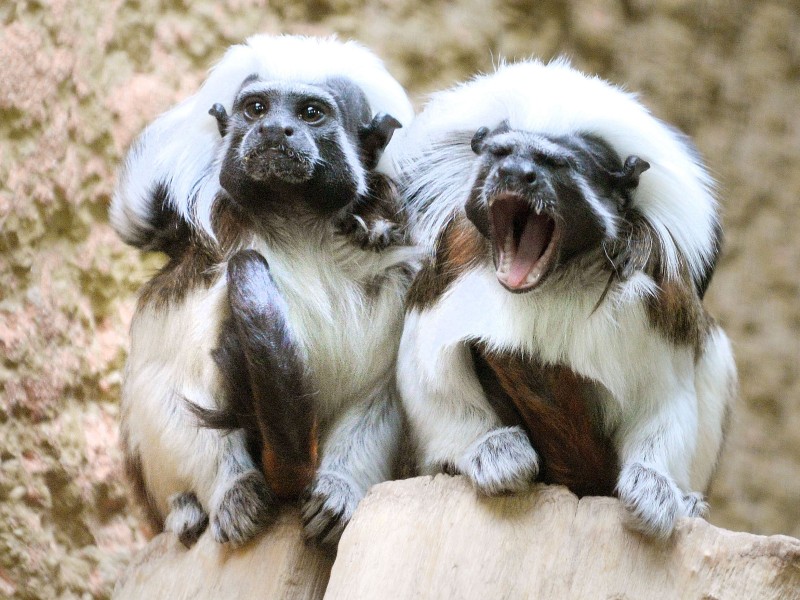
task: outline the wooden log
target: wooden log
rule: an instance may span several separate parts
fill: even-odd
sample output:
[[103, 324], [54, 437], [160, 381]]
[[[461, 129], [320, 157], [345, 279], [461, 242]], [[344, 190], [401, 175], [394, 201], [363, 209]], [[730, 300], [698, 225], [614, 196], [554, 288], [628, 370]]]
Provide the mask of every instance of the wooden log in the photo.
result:
[[480, 498], [465, 479], [440, 475], [376, 485], [362, 502], [342, 539], [324, 600], [429, 599], [485, 600], [490, 599], [646, 599], [650, 600], [701, 599], [707, 600], [800, 599], [800, 540], [780, 535], [768, 537], [722, 530], [701, 519], [682, 519], [670, 541], [658, 543], [623, 527], [624, 510], [614, 498], [586, 497], [580, 500], [565, 488], [537, 485], [529, 493], [495, 498]]
[[239, 599], [282, 600], [361, 600], [588, 600], [605, 599], [800, 600], [800, 540], [780, 535], [766, 537], [722, 530], [701, 519], [682, 519], [670, 541], [656, 542], [623, 527], [624, 511], [616, 498], [577, 497], [563, 487], [536, 485], [528, 493], [492, 498], [480, 497], [463, 477], [435, 476], [383, 483], [372, 488], [358, 508], [341, 541], [336, 559], [304, 541], [297, 510], [287, 510], [261, 538], [236, 551], [217, 544], [207, 531], [190, 551], [169, 534], [158, 535], [135, 559], [116, 586], [115, 600], [166, 598], [173, 600]]
[[303, 539], [301, 522], [297, 511], [286, 509], [265, 534], [242, 548], [231, 549], [214, 541], [208, 529], [192, 549], [186, 549], [173, 534], [163, 533], [155, 537], [134, 559], [117, 583], [113, 596], [114, 600], [140, 600], [162, 598], [173, 600], [226, 600], [254, 598], [272, 600], [320, 600], [323, 596], [333, 560], [332, 554], [324, 552]]

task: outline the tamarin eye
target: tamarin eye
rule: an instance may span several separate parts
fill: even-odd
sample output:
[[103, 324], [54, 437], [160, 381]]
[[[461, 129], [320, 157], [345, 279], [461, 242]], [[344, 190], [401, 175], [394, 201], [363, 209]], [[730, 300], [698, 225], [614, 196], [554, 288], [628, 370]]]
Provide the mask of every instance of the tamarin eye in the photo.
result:
[[567, 168], [571, 166], [570, 161], [565, 156], [561, 156], [540, 152], [534, 152], [533, 157], [534, 161], [540, 164], [555, 168]]
[[262, 116], [267, 112], [267, 105], [259, 100], [254, 100], [247, 103], [244, 107], [244, 113], [245, 117], [251, 120], [255, 120], [260, 118]]
[[323, 108], [315, 104], [307, 104], [300, 111], [299, 117], [305, 122], [311, 124], [315, 124], [320, 122], [325, 118], [326, 114]]
[[496, 145], [490, 148], [490, 153], [496, 158], [502, 158], [508, 156], [512, 153], [512, 147], [509, 145]]

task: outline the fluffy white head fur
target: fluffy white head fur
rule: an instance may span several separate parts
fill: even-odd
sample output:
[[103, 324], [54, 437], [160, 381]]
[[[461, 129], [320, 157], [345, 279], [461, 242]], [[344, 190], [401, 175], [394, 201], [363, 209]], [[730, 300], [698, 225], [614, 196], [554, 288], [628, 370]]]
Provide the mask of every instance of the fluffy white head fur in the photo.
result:
[[[149, 229], [149, 216], [153, 213], [152, 194], [155, 185], [162, 182], [167, 185], [175, 210], [191, 223], [211, 235], [210, 210], [219, 186], [219, 166], [216, 161], [222, 143], [215, 118], [207, 113], [214, 103], [221, 103], [229, 113], [236, 94], [245, 78], [254, 73], [267, 81], [317, 83], [333, 77], [345, 77], [355, 82], [365, 94], [374, 114], [386, 111], [407, 127], [413, 117], [413, 109], [403, 88], [388, 72], [379, 58], [357, 42], [315, 37], [254, 35], [243, 44], [232, 46], [213, 69], [198, 92], [163, 114], [145, 129], [133, 145], [121, 170], [110, 210], [111, 225], [125, 241], [133, 242]], [[378, 171], [393, 175], [391, 161], [384, 159], [378, 165]]]
[[693, 149], [684, 136], [651, 115], [635, 97], [599, 78], [580, 73], [562, 59], [546, 64], [532, 60], [513, 64], [502, 64], [494, 74], [482, 75], [451, 89], [434, 94], [410, 128], [398, 132], [397, 139], [387, 153], [396, 164], [412, 203], [413, 233], [419, 243], [431, 246], [442, 227], [457, 211], [462, 210], [472, 181], [469, 170], [475, 159], [469, 142], [475, 131], [482, 126], [493, 128], [507, 119], [511, 127], [552, 135], [564, 135], [578, 132], [596, 135], [606, 141], [623, 159], [634, 154], [650, 163], [651, 168], [642, 176], [632, 202], [651, 223], [660, 238], [669, 270], [678, 268], [678, 250], [686, 259], [693, 279], [700, 280], [705, 267], [714, 259], [717, 209], [712, 180]]

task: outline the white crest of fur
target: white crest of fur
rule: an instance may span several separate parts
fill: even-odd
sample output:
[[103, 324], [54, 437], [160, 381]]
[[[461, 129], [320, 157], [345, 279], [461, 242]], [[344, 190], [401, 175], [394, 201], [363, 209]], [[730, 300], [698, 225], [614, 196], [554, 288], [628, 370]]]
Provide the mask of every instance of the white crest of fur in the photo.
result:
[[[266, 81], [285, 82], [320, 83], [334, 77], [348, 78], [357, 84], [365, 94], [373, 113], [387, 112], [407, 127], [413, 116], [413, 109], [403, 88], [388, 72], [378, 57], [355, 41], [340, 41], [333, 37], [323, 38], [284, 35], [280, 36], [254, 35], [243, 44], [232, 46], [213, 69], [199, 91], [162, 115], [146, 129], [135, 142], [122, 169], [110, 211], [111, 224], [125, 241], [133, 242], [149, 229], [149, 216], [153, 213], [152, 194], [155, 184], [167, 184], [175, 209], [187, 220], [210, 234], [210, 213], [212, 202], [219, 188], [217, 159], [222, 143], [215, 118], [207, 113], [214, 103], [221, 103], [229, 113], [236, 94], [245, 78], [254, 73]], [[378, 167], [379, 171], [392, 175], [390, 160], [382, 160]]]
[[388, 151], [402, 173], [415, 217], [414, 230], [417, 241], [431, 245], [444, 224], [463, 206], [472, 182], [470, 175], [474, 155], [470, 148], [471, 136], [481, 127], [494, 128], [506, 119], [512, 128], [550, 135], [582, 133], [598, 136], [611, 146], [623, 161], [631, 154], [650, 162], [651, 168], [642, 175], [633, 202], [653, 226], [662, 242], [668, 269], [677, 269], [679, 252], [686, 258], [694, 279], [699, 281], [706, 266], [714, 259], [717, 206], [713, 193], [713, 182], [693, 150], [679, 133], [653, 116], [634, 96], [599, 78], [585, 75], [561, 60], [546, 64], [532, 60], [511, 64], [503, 64], [496, 71], [434, 95], [409, 129], [398, 132], [398, 139]]

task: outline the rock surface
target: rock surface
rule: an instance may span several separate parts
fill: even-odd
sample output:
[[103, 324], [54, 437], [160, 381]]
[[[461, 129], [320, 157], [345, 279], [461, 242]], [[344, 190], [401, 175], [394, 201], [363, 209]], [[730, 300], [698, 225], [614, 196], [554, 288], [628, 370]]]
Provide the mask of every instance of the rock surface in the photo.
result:
[[332, 33], [357, 38], [377, 51], [421, 105], [424, 94], [490, 67], [500, 57], [571, 55], [576, 65], [638, 91], [654, 113], [690, 133], [720, 181], [727, 241], [707, 302], [734, 340], [742, 381], [742, 397], [711, 497], [713, 523], [739, 530], [800, 536], [800, 238], [800, 120], [797, 110], [800, 73], [800, 15], [796, 0], [665, 0], [541, 0], [456, 0], [432, 3], [419, 0], [316, 0], [309, 2], [246, 0], [110, 0], [104, 3], [8, 0], [0, 4], [0, 598], [107, 598], [120, 570], [148, 537], [124, 488], [117, 442], [118, 395], [136, 289], [164, 259], [125, 248], [108, 227], [106, 213], [117, 166], [134, 135], [157, 114], [193, 91], [225, 47], [255, 32]]
[[683, 519], [669, 542], [653, 542], [623, 527], [624, 510], [616, 499], [588, 497], [579, 500], [563, 487], [535, 486], [529, 493], [490, 499], [479, 497], [464, 478], [440, 475], [381, 484], [372, 488], [356, 512], [341, 541], [328, 581], [331, 558], [304, 544], [298, 518], [292, 512], [265, 535], [246, 548], [233, 552], [224, 550], [207, 535], [189, 552], [171, 535], [163, 534], [154, 539], [130, 566], [113, 597], [117, 600], [163, 597], [173, 600], [210, 600], [218, 598], [324, 600], [436, 600], [440, 599], [483, 600], [489, 598], [594, 600], [598, 598], [670, 600], [685, 598], [728, 600], [794, 599], [800, 590], [800, 540], [784, 536], [760, 536], [722, 530], [701, 519]]

